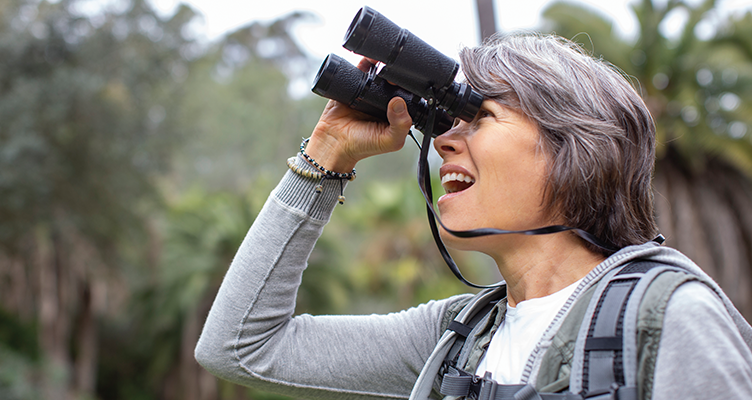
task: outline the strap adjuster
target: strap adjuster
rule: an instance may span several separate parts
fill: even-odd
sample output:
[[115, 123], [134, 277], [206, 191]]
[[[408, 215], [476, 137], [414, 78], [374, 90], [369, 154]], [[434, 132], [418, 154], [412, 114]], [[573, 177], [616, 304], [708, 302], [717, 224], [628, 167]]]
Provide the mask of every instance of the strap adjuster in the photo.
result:
[[637, 388], [618, 385], [617, 383], [612, 383], [612, 385], [607, 389], [589, 392], [584, 395], [584, 399], [602, 400], [637, 400]]
[[477, 399], [480, 400], [495, 400], [498, 386], [498, 383], [490, 377], [492, 376], [490, 372], [486, 372], [483, 378], [479, 379], [480, 383], [480, 390]]

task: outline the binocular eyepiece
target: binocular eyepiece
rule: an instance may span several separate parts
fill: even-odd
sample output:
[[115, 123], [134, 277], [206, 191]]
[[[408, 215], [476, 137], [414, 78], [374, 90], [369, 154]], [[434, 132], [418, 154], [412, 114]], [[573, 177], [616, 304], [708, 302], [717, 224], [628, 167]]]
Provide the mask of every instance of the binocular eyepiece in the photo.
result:
[[331, 54], [324, 60], [314, 81], [312, 91], [318, 95], [344, 103], [355, 109], [385, 121], [388, 102], [395, 96], [403, 97], [415, 127], [422, 131], [429, 125], [428, 119], [431, 108], [435, 108], [434, 132], [423, 132], [436, 136], [450, 129], [455, 118], [470, 122], [476, 116], [484, 97], [465, 83], [456, 83], [454, 79], [459, 69], [459, 64], [369, 7], [362, 7], [356, 15], [346, 33], [344, 47], [353, 52], [381, 62], [384, 66], [374, 66], [367, 72], [362, 71], [337, 55]]

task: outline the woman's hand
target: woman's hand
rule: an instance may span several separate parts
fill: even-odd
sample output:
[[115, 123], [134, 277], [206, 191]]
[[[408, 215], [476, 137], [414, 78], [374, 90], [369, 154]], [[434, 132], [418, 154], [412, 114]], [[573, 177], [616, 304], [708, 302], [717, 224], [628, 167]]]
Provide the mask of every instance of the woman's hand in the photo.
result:
[[[406, 104], [402, 98], [396, 97], [389, 102], [387, 112], [388, 123], [376, 121], [371, 117], [350, 108], [346, 105], [332, 100], [327, 104], [314, 130], [306, 149], [307, 153], [321, 165], [332, 171], [345, 173], [351, 171], [357, 162], [370, 156], [395, 151], [401, 149], [412, 124], [412, 119], [407, 111]], [[364, 59], [359, 63], [358, 68], [364, 71], [368, 70], [372, 64], [370, 60]]]

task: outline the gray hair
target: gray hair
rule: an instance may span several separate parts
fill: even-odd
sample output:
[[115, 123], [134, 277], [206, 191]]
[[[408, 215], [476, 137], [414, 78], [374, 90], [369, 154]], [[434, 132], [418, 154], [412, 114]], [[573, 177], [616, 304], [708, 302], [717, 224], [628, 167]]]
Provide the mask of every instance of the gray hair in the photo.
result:
[[[577, 44], [557, 36], [536, 34], [497, 35], [479, 47], [463, 49], [460, 54], [463, 71], [468, 82], [486, 97], [523, 113], [538, 125], [541, 135], [541, 145], [548, 157], [548, 173], [543, 205], [553, 215], [563, 217], [567, 225], [584, 230], [617, 247], [643, 243], [655, 237], [658, 230], [655, 222], [651, 182], [655, 153], [655, 128], [653, 120], [644, 102], [622, 73], [610, 64], [586, 54]], [[592, 250], [605, 252], [591, 245]]]

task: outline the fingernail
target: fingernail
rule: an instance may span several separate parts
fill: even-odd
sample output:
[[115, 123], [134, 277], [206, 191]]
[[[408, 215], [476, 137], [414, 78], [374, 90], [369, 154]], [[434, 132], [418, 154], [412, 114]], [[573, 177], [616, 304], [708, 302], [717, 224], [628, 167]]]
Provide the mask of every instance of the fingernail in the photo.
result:
[[405, 110], [405, 104], [401, 102], [397, 102], [393, 107], [393, 111], [396, 113], [400, 114], [404, 112]]

